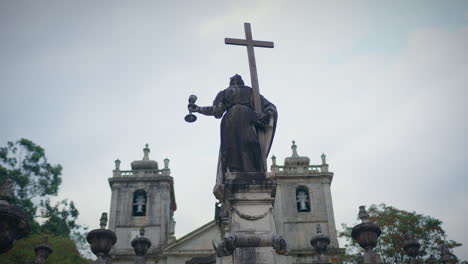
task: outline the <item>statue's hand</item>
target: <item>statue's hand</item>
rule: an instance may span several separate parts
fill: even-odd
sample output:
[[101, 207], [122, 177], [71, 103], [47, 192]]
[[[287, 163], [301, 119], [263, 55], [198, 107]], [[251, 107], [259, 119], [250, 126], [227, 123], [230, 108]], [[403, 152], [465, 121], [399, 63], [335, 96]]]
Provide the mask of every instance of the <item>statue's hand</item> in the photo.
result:
[[188, 104], [188, 110], [191, 112], [197, 112], [199, 111], [199, 107], [195, 104]]
[[268, 125], [270, 118], [270, 117], [269, 113], [257, 113], [257, 123], [256, 121], [257, 126], [262, 127], [264, 127]]

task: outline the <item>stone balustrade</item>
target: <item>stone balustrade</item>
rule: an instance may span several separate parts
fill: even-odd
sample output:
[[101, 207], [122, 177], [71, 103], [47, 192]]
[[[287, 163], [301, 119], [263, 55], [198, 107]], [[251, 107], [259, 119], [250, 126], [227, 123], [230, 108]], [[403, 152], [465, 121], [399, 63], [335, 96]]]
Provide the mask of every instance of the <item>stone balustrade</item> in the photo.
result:
[[317, 165], [297, 166], [288, 166], [272, 165], [271, 167], [271, 171], [276, 173], [299, 172], [306, 173], [319, 174], [323, 172], [328, 172], [328, 164], [324, 164], [326, 165]]
[[114, 170], [113, 173], [113, 177], [135, 177], [152, 175], [169, 176], [170, 176], [170, 169], [164, 169], [156, 170], [158, 169], [147, 170]]

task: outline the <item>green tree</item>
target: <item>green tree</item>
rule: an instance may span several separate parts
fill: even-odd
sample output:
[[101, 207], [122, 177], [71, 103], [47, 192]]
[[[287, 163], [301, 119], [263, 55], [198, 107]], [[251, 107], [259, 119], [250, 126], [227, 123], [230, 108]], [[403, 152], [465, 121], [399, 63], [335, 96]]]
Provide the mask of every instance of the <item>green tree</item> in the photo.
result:
[[[11, 179], [14, 183], [14, 192], [11, 203], [19, 207], [28, 214], [31, 227], [31, 233], [36, 234], [41, 233], [56, 236], [62, 236], [64, 240], [71, 238], [77, 242], [80, 249], [86, 249], [85, 238], [85, 233], [86, 229], [77, 224], [77, 220], [79, 212], [72, 201], [62, 200], [52, 203], [50, 199], [58, 194], [59, 187], [62, 181], [61, 175], [62, 171], [61, 165], [53, 165], [47, 161], [44, 149], [30, 140], [24, 138], [14, 142], [8, 142], [5, 147], [0, 147], [0, 184], [3, 184], [7, 179]], [[7, 260], [2, 256], [0, 256], [2, 263]]]
[[32, 230], [37, 233], [39, 226], [36, 221], [38, 206], [45, 197], [57, 195], [59, 187], [62, 181], [61, 176], [62, 167], [59, 165], [52, 165], [47, 160], [44, 149], [31, 141], [26, 139], [21, 139], [15, 142], [8, 142], [6, 147], [0, 147], [0, 184], [3, 184], [7, 179], [11, 179], [14, 183], [14, 195], [12, 203], [24, 210], [30, 216]]
[[[379, 238], [377, 246], [374, 250], [382, 256], [382, 260], [386, 263], [407, 263], [408, 259], [403, 249], [403, 245], [407, 234], [411, 234], [421, 245], [419, 257], [423, 259], [427, 259], [432, 255], [437, 257], [440, 256], [440, 251], [443, 244], [447, 244], [451, 248], [461, 246], [461, 244], [452, 240], [448, 240], [446, 233], [442, 227], [442, 221], [432, 217], [402, 210], [383, 204], [378, 205], [372, 205], [366, 210], [369, 215], [369, 220], [379, 225], [382, 229], [382, 233]], [[345, 262], [350, 263], [357, 263], [358, 255], [362, 251], [360, 247], [351, 237], [352, 227], [342, 223], [343, 231], [338, 234], [347, 240]]]

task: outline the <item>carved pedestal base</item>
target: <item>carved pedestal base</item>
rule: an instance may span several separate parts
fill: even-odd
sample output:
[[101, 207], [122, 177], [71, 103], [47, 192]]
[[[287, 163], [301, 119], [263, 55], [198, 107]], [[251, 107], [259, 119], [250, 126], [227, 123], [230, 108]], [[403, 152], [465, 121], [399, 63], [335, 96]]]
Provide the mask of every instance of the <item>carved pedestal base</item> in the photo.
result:
[[226, 175], [223, 190], [223, 203], [219, 219], [221, 231], [223, 239], [216, 247], [218, 258], [216, 263], [251, 264], [271, 264], [277, 262], [277, 254], [287, 254], [286, 243], [282, 237], [277, 235], [272, 211], [276, 187], [275, 182], [266, 178], [264, 173], [231, 173]]

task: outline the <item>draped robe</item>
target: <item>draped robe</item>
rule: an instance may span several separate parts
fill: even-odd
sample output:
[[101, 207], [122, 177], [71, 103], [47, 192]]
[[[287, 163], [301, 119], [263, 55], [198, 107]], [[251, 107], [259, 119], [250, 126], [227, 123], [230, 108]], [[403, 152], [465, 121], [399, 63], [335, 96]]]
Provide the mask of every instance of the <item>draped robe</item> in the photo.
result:
[[[269, 121], [264, 127], [257, 125], [258, 119], [258, 114], [254, 111], [253, 92], [252, 88], [242, 85], [232, 85], [217, 94], [212, 106], [208, 107], [202, 107], [200, 113], [210, 115], [214, 115], [217, 119], [222, 117], [221, 124], [221, 140], [218, 164], [217, 180], [216, 181], [217, 185], [224, 183], [224, 174], [227, 172], [263, 172], [266, 167], [263, 163], [268, 155], [274, 135], [276, 127], [277, 113], [276, 107], [261, 95], [261, 102], [262, 114], [269, 114]], [[258, 136], [258, 132], [261, 128], [266, 134], [266, 144], [261, 147]]]

